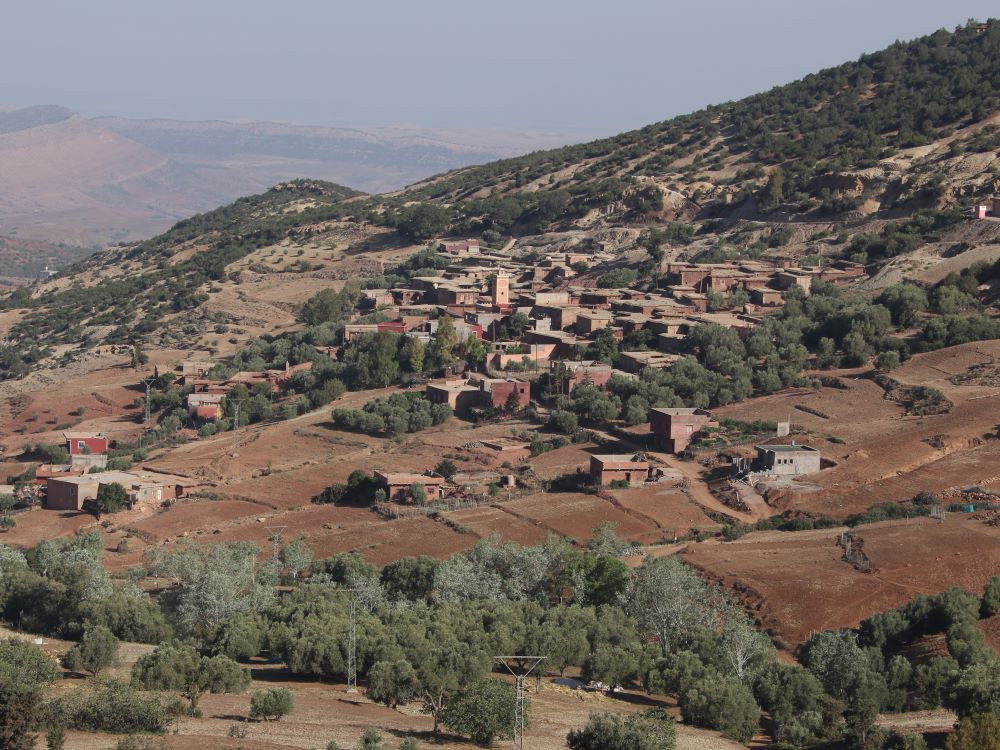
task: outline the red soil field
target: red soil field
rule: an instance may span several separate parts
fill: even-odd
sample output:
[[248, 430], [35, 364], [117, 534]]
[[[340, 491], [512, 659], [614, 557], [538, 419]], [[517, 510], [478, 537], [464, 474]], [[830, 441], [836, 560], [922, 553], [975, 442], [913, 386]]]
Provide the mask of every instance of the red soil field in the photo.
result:
[[486, 538], [495, 533], [500, 535], [503, 539], [526, 545], [531, 545], [543, 542], [550, 531], [545, 527], [507, 512], [500, 507], [483, 506], [451, 512], [446, 514], [449, 519], [461, 525], [479, 538]]
[[618, 534], [627, 540], [642, 543], [658, 542], [663, 536], [663, 532], [647, 521], [640, 520], [615, 507], [609, 502], [595, 495], [580, 493], [552, 493], [534, 495], [508, 504], [504, 507], [510, 512], [539, 523], [559, 534], [570, 537], [580, 542], [591, 538], [594, 527], [603, 522], [614, 523]]
[[839, 529], [798, 532], [755, 532], [731, 543], [709, 542], [689, 546], [683, 554], [686, 560], [747, 599], [762, 624], [792, 646], [806, 640], [812, 631], [854, 626], [873, 613], [900, 606], [918, 593], [936, 593], [954, 584], [980, 595], [987, 579], [1000, 571], [1000, 528], [989, 527], [963, 514], [950, 514], [944, 523], [928, 519], [886, 522], [856, 528], [853, 532], [864, 540], [864, 547], [875, 569], [870, 573], [862, 573], [841, 559], [841, 550], [836, 544]]
[[682, 535], [692, 528], [715, 527], [719, 525], [710, 518], [677, 487], [651, 485], [644, 487], [611, 491], [611, 494], [624, 509], [640, 519], [647, 519], [665, 530]]

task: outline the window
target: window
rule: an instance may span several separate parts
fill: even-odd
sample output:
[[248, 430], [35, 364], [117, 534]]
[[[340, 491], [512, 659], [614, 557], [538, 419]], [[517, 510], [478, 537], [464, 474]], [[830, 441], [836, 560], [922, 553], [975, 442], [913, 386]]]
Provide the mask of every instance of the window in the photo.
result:
[[77, 450], [80, 451], [84, 450], [86, 447], [86, 442], [82, 440], [78, 440], [77, 443]]

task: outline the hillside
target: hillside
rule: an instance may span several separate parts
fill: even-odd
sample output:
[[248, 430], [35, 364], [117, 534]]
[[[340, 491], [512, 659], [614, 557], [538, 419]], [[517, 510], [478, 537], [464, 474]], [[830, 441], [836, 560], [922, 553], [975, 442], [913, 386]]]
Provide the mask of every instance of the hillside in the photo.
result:
[[[385, 128], [363, 130], [268, 123], [193, 122], [169, 120], [139, 120], [109, 117], [85, 118], [63, 107], [40, 106], [0, 112], [0, 158], [5, 166], [0, 178], [0, 234], [87, 247], [139, 240], [168, 228], [176, 221], [290, 179], [302, 177], [326, 179], [372, 191], [397, 188], [443, 170], [566, 142], [567, 138], [557, 134], [527, 134], [503, 132]], [[0, 274], [13, 274], [14, 269], [0, 265]]]
[[[184, 221], [157, 238], [100, 253], [58, 279], [6, 299], [3, 326], [11, 338], [70, 348], [129, 341], [226, 349], [212, 332], [221, 326], [239, 330], [233, 341], [294, 326], [292, 307], [335, 279], [377, 275], [436, 235], [481, 236], [492, 245], [514, 240], [513, 250], [602, 247], [619, 256], [602, 270], [625, 263], [636, 264], [646, 255], [638, 237], [653, 228], [665, 249], [658, 260], [763, 258], [824, 263], [841, 257], [868, 264], [872, 292], [917, 271], [932, 281], [937, 266], [953, 271], [997, 258], [995, 223], [962, 223], [959, 210], [992, 193], [998, 171], [1000, 84], [994, 73], [1000, 63], [1000, 26], [972, 24], [953, 33], [941, 31], [754, 96], [610, 138], [447, 173], [395, 193], [369, 196], [318, 181], [295, 181]], [[30, 361], [42, 356], [40, 350], [19, 355]], [[185, 326], [167, 325], [182, 316]]]

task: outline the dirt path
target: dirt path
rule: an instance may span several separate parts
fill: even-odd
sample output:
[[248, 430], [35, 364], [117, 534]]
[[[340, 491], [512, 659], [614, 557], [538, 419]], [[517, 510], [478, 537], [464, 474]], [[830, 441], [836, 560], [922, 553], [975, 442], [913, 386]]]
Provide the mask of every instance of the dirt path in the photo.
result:
[[648, 455], [654, 457], [667, 466], [678, 470], [683, 474], [687, 485], [685, 493], [691, 500], [707, 512], [720, 513], [746, 524], [751, 524], [761, 518], [765, 518], [771, 514], [770, 508], [766, 505], [752, 513], [746, 513], [738, 511], [726, 505], [716, 498], [711, 492], [701, 473], [701, 467], [696, 464], [686, 461], [681, 461], [667, 454], [661, 453], [648, 453]]

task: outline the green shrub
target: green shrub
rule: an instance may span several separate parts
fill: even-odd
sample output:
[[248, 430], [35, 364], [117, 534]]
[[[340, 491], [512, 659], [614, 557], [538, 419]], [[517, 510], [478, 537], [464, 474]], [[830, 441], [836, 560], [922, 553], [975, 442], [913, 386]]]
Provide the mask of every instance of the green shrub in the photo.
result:
[[472, 684], [448, 702], [441, 713], [441, 720], [447, 727], [460, 734], [468, 737], [474, 742], [483, 746], [490, 746], [495, 739], [509, 739], [513, 736], [512, 731], [516, 697], [515, 690], [510, 684], [498, 680], [484, 679]]
[[166, 709], [158, 700], [142, 696], [125, 682], [103, 679], [88, 686], [83, 686], [49, 703], [49, 713], [55, 722], [67, 727], [84, 731], [96, 731], [114, 733], [153, 732], [158, 733], [164, 731], [170, 718]]
[[293, 706], [293, 696], [290, 690], [283, 688], [268, 688], [256, 691], [251, 694], [250, 713], [251, 718], [267, 721], [276, 720], [292, 712]]
[[62, 658], [62, 662], [65, 668], [74, 672], [87, 671], [92, 674], [96, 674], [106, 667], [111, 666], [116, 662], [119, 648], [119, 641], [107, 627], [97, 625], [86, 629], [80, 642], [71, 648]]

